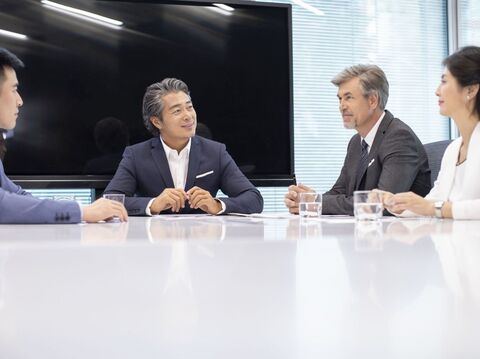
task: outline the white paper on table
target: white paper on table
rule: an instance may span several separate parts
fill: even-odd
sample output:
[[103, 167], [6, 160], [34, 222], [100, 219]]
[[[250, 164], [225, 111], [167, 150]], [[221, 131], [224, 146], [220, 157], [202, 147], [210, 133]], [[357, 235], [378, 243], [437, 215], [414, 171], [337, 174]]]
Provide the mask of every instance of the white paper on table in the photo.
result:
[[235, 213], [228, 213], [228, 215], [233, 216], [264, 219], [289, 219], [298, 217], [297, 215], [289, 214], [291, 213], [279, 212], [271, 212], [267, 213], [255, 213], [251, 214]]
[[207, 217], [213, 217], [215, 216], [206, 213], [204, 214], [167, 214], [153, 215], [152, 217], [153, 219], [172, 220], [176, 220], [195, 219], [200, 219], [198, 218], [204, 219]]

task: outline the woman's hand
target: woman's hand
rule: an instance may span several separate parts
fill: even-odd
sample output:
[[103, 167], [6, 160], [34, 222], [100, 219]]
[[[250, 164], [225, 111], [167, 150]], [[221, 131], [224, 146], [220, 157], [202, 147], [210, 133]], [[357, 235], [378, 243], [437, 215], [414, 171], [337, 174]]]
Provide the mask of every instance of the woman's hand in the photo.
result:
[[435, 210], [433, 201], [426, 200], [426, 199], [412, 192], [406, 192], [404, 193], [400, 193], [393, 195], [391, 194], [386, 196], [383, 201], [385, 208], [389, 211], [394, 214], [400, 214], [406, 210], [410, 210], [418, 215], [425, 216], [435, 216]]

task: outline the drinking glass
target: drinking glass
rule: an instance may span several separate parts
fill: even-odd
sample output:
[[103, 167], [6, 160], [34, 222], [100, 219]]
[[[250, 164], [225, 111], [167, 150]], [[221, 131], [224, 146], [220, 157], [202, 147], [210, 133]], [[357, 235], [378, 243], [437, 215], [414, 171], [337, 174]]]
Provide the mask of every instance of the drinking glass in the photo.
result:
[[[119, 202], [123, 205], [124, 204], [125, 196], [124, 194], [112, 193], [108, 194], [104, 194], [103, 197], [104, 198], [110, 200]], [[113, 218], [112, 216], [111, 222], [120, 222], [120, 221], [119, 217], [115, 216]]]
[[322, 195], [318, 193], [312, 192], [299, 192], [299, 214], [301, 217], [312, 218], [316, 218], [321, 216], [322, 208]]
[[377, 191], [354, 191], [354, 213], [356, 220], [361, 221], [377, 221], [382, 217], [383, 213], [382, 193]]

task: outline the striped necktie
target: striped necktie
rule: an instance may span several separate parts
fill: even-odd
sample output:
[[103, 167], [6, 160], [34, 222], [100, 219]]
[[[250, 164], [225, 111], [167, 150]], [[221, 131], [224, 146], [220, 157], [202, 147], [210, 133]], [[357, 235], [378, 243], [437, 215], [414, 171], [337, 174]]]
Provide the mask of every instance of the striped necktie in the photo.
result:
[[365, 140], [362, 140], [361, 143], [361, 154], [357, 169], [357, 171], [356, 188], [359, 189], [363, 175], [368, 166], [368, 147], [369, 147]]

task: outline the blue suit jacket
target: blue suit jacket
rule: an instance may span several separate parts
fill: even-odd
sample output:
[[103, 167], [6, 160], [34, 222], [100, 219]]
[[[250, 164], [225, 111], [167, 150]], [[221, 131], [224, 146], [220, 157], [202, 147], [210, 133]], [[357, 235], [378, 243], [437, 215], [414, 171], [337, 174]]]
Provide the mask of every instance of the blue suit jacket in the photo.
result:
[[[220, 199], [227, 205], [224, 213], [236, 212], [241, 213], [260, 213], [263, 209], [263, 199], [260, 193], [242, 173], [226, 150], [226, 145], [197, 136], [193, 136], [191, 144], [188, 169], [185, 191], [197, 186], [208, 191], [214, 198], [219, 189], [229, 197]], [[154, 138], [129, 147], [124, 150], [123, 158], [113, 178], [107, 187], [104, 193], [122, 193], [126, 194], [125, 205], [129, 215], [146, 215], [145, 210], [150, 200], [159, 195], [165, 188], [175, 188], [164, 149], [159, 138]], [[203, 211], [189, 208], [188, 203], [179, 213], [203, 213]], [[161, 213], [172, 213], [168, 210]]]
[[64, 201], [42, 200], [34, 197], [12, 182], [6, 175], [4, 171], [3, 163], [0, 160], [0, 223], [5, 224], [39, 224], [44, 223], [48, 224], [61, 223], [77, 223], [81, 221], [81, 213], [79, 205], [73, 201]]

